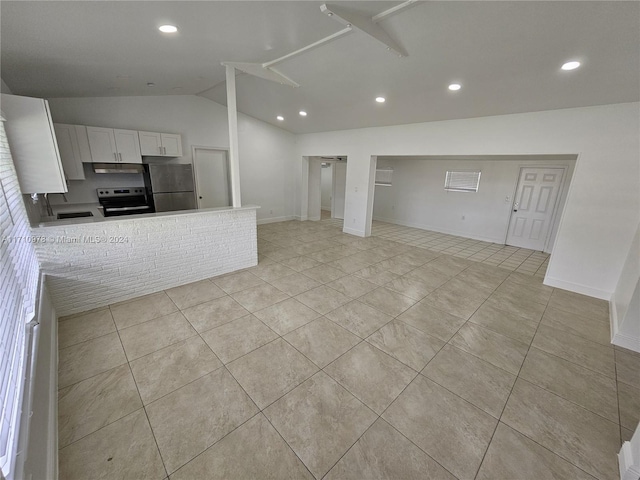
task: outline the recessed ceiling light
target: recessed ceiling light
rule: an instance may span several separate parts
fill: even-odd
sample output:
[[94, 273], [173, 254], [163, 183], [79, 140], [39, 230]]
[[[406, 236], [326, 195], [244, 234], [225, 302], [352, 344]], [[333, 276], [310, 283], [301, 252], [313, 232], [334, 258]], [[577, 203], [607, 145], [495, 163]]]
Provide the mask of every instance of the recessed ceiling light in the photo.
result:
[[307, 112], [305, 111], [300, 111], [299, 114], [301, 116], [307, 116]]
[[455, 84], [450, 84], [448, 87], [449, 90], [453, 91], [457, 91], [461, 89], [461, 85], [459, 84], [453, 83]]
[[176, 26], [172, 25], [163, 25], [159, 27], [159, 30], [164, 33], [176, 33], [178, 29], [177, 28]]
[[569, 61], [571, 62], [567, 62], [562, 65], [561, 69], [567, 71], [576, 69], [582, 64], [578, 61]]
[[279, 115], [275, 118], [279, 121], [283, 121], [284, 119], [284, 117], [280, 115]]
[[376, 97], [375, 101], [379, 103], [383, 103], [387, 100], [383, 97]]
[[151, 82], [148, 82], [147, 85], [149, 87], [155, 87], [155, 83]]

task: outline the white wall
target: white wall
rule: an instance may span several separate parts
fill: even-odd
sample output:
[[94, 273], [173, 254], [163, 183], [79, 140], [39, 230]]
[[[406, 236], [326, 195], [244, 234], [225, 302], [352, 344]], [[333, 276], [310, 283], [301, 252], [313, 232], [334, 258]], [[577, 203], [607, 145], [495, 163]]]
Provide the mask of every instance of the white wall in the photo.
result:
[[[565, 177], [570, 178], [576, 161], [549, 157], [542, 160], [537, 157], [511, 157], [496, 159], [492, 157], [479, 157], [472, 160], [436, 157], [423, 158], [407, 157], [378, 157], [377, 168], [393, 168], [392, 186], [375, 186], [373, 219], [497, 243], [504, 243], [506, 236], [513, 203], [513, 197], [519, 177], [520, 168], [524, 166], [556, 166], [565, 167]], [[444, 190], [445, 173], [449, 170], [482, 171], [478, 193], [453, 192]], [[569, 183], [565, 181], [565, 188], [559, 198], [558, 212], [562, 209]], [[549, 245], [553, 245], [553, 229], [552, 225]]]
[[323, 167], [321, 171], [321, 206], [322, 210], [331, 210], [331, 202], [333, 182], [333, 164], [329, 162], [328, 167]]
[[[182, 134], [183, 155], [179, 162], [191, 163], [192, 146], [229, 147], [227, 112], [226, 107], [202, 97], [187, 95], [166, 96], [71, 98], [54, 98], [49, 100], [54, 122]], [[238, 114], [240, 170], [243, 205], [254, 204], [261, 206], [258, 215], [259, 222], [293, 217], [295, 135], [246, 115]]]
[[[372, 176], [371, 157], [378, 155], [483, 155], [578, 154], [575, 171], [545, 280], [547, 284], [608, 300], [615, 288], [638, 222], [640, 198], [640, 151], [638, 103], [621, 104], [469, 119], [300, 135], [298, 139], [298, 157], [329, 154], [334, 151], [348, 156], [345, 231], [366, 235]], [[306, 186], [304, 178], [298, 185], [297, 203], [302, 204]], [[298, 173], [300, 179], [303, 175], [304, 169], [301, 162]]]
[[307, 219], [314, 221], [320, 220], [321, 216], [321, 159], [309, 159], [309, 176], [308, 189], [309, 193], [308, 200], [308, 206]]
[[11, 91], [5, 82], [0, 77], [0, 93], [11, 94], [13, 93]]
[[[55, 205], [90, 203], [97, 203], [96, 190], [99, 187], [137, 187], [144, 186], [144, 180], [142, 174], [97, 174], [93, 171], [92, 164], [84, 163], [83, 167], [85, 175], [85, 180], [72, 180], [68, 181], [68, 186], [69, 190], [64, 196], [60, 194], [49, 194], [50, 204]], [[66, 196], [67, 201], [63, 200]]]
[[630, 349], [640, 352], [640, 225], [639, 223], [632, 243], [628, 251], [625, 263], [610, 303], [612, 326], [612, 343]]
[[347, 166], [345, 162], [338, 162], [334, 164], [334, 182], [333, 201], [332, 216], [333, 218], [344, 219], [346, 186], [346, 180]]
[[[36, 314], [37, 295], [40, 270], [31, 236], [30, 223], [18, 182], [16, 172], [11, 155], [3, 121], [0, 121], [0, 181], [2, 185], [0, 192], [0, 338], [2, 345], [0, 349], [0, 376], [3, 382], [11, 382], [7, 398], [0, 398], [0, 406], [3, 410], [2, 423], [8, 422], [11, 427], [6, 456], [0, 464], [0, 477], [14, 478], [13, 466], [16, 461], [17, 443], [20, 421], [20, 404], [24, 383], [26, 363], [26, 324], [32, 320]], [[5, 412], [5, 400], [9, 401]], [[12, 395], [16, 396], [10, 401]]]

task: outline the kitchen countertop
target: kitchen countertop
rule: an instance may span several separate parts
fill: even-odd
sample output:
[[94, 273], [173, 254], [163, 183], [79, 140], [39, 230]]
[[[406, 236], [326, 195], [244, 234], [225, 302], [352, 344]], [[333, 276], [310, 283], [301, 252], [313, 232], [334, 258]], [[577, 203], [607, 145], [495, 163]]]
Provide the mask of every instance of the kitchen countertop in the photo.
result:
[[[35, 226], [36, 228], [53, 227], [68, 225], [72, 225], [103, 222], [115, 222], [132, 221], [141, 219], [180, 215], [191, 215], [215, 212], [236, 211], [258, 209], [261, 207], [254, 205], [248, 205], [240, 207], [225, 207], [176, 211], [119, 216], [104, 217], [102, 213], [102, 207], [97, 203], [94, 204], [71, 204], [51, 205], [55, 216], [51, 217], [43, 217], [40, 223]], [[83, 211], [92, 211], [93, 217], [81, 217], [59, 220], [55, 218], [58, 213], [84, 212]]]

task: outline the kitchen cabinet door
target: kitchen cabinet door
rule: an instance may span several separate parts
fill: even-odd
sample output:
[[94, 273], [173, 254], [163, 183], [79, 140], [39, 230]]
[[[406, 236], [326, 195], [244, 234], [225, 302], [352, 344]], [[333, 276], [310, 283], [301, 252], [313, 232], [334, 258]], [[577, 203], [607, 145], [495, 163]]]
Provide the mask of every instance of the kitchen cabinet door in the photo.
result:
[[182, 153], [181, 136], [178, 134], [174, 134], [162, 133], [161, 136], [163, 151], [164, 151], [163, 155], [170, 157], [181, 157]]
[[87, 134], [91, 153], [92, 161], [98, 163], [115, 163], [120, 161], [117, 154], [115, 138], [113, 129], [100, 127], [93, 127], [87, 126]]
[[2, 94], [1, 99], [2, 111], [5, 118], [5, 128], [21, 191], [23, 194], [42, 193], [67, 193], [67, 188], [52, 121], [47, 101], [43, 99]]
[[146, 156], [163, 156], [162, 141], [161, 134], [154, 132], [148, 132], [138, 131], [139, 136], [141, 155]]
[[76, 129], [74, 125], [62, 124], [54, 124], [54, 128], [58, 147], [64, 172], [67, 180], [84, 180], [85, 178], [81, 157], [79, 144]]
[[114, 129], [116, 148], [118, 155], [118, 161], [124, 163], [135, 163], [142, 164], [142, 159], [140, 149], [139, 137], [137, 131], [129, 130]]
[[92, 163], [92, 160], [90, 148], [87, 131], [87, 127], [83, 125], [74, 125], [78, 142], [79, 149], [81, 161], [83, 163]]

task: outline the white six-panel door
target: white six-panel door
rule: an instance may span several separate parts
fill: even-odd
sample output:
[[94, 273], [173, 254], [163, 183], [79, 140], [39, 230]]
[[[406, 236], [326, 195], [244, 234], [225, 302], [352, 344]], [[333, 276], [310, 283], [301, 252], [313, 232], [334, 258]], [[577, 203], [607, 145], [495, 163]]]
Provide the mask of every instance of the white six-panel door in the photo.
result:
[[563, 168], [521, 168], [520, 175], [510, 221], [506, 244], [510, 245], [540, 251], [544, 249], [550, 229], [564, 172]]

